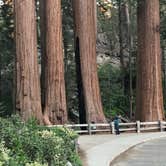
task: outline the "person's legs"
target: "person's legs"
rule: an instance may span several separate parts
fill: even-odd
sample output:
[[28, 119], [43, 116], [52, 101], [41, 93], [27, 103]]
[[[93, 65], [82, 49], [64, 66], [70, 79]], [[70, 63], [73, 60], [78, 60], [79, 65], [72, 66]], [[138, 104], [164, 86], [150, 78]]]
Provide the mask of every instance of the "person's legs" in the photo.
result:
[[116, 135], [119, 135], [120, 133], [119, 129], [119, 125], [115, 125], [115, 131]]
[[118, 125], [115, 125], [115, 132], [117, 136], [119, 132], [118, 131]]
[[120, 134], [119, 128], [119, 124], [117, 127], [117, 133]]

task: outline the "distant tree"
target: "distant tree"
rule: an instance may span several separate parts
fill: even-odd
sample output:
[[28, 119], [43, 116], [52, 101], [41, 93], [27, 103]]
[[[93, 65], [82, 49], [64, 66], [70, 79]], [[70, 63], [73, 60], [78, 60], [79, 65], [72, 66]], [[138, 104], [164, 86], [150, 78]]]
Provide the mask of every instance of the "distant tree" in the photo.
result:
[[160, 0], [160, 15], [161, 21], [160, 19], [161, 24], [160, 28], [161, 40], [162, 56], [162, 62], [163, 78], [163, 88], [164, 104], [164, 109], [166, 109], [166, 99], [165, 101], [166, 97], [166, 11], [165, 13], [166, 9], [165, 4], [166, 4], [166, 0]]
[[35, 1], [33, 0], [24, 1], [20, 0], [16, 0], [14, 1], [15, 9], [15, 27], [16, 49], [16, 59], [15, 63], [16, 67], [16, 93], [15, 97], [16, 103], [16, 111], [20, 113], [21, 117], [25, 120], [30, 119], [28, 118], [33, 117], [37, 118], [41, 123], [42, 121], [41, 101], [40, 94], [40, 90], [39, 75], [37, 57], [37, 39], [36, 28], [35, 5]]
[[119, 42], [120, 48], [119, 53], [121, 66], [122, 74], [122, 85], [125, 93], [126, 93], [125, 76], [128, 65], [129, 49], [129, 21], [130, 23], [129, 16], [129, 12], [128, 5], [125, 1], [121, 0], [119, 0], [119, 5], [118, 3], [119, 9]]
[[43, 107], [44, 117], [45, 123], [59, 124], [63, 124], [67, 122], [66, 98], [65, 90], [64, 69], [63, 55], [62, 40], [62, 27], [61, 4], [61, 0], [49, 0], [41, 2], [41, 12], [43, 11], [43, 14], [41, 13], [41, 33], [42, 37], [41, 41], [42, 45], [42, 79], [43, 103], [42, 101]]
[[63, 31], [63, 35], [64, 53], [65, 73], [65, 78], [66, 94], [67, 102], [68, 118], [73, 121], [76, 122], [78, 122], [79, 118], [78, 117], [78, 103], [77, 92], [76, 75], [76, 71], [75, 67], [76, 67], [75, 61], [75, 57], [73, 53], [74, 51], [74, 38], [73, 27], [74, 29], [73, 20], [73, 16], [72, 5], [71, 1], [73, 0], [62, 0], [62, 10], [63, 15], [62, 19]]
[[88, 121], [101, 122], [105, 122], [105, 118], [102, 107], [99, 86], [98, 77], [97, 73], [96, 52], [96, 0], [73, 0], [74, 17], [75, 23], [75, 46], [76, 52], [77, 72], [77, 76], [79, 92], [80, 114], [80, 118], [81, 123], [88, 122]]
[[122, 77], [122, 88], [124, 92], [124, 95], [129, 96], [128, 98], [130, 103], [130, 114], [129, 112], [130, 118], [132, 118], [133, 110], [133, 99], [132, 80], [132, 42], [131, 23], [130, 17], [131, 11], [131, 2], [129, 1], [123, 0], [119, 0], [119, 5], [118, 3], [119, 9], [119, 43], [120, 47], [119, 54], [121, 67]]
[[143, 121], [149, 121], [162, 120], [163, 118], [163, 98], [162, 90], [161, 67], [161, 58], [160, 53], [161, 55], [160, 42], [160, 28], [159, 5], [159, 0], [138, 0], [138, 45], [137, 68], [137, 79], [136, 114], [136, 118]]

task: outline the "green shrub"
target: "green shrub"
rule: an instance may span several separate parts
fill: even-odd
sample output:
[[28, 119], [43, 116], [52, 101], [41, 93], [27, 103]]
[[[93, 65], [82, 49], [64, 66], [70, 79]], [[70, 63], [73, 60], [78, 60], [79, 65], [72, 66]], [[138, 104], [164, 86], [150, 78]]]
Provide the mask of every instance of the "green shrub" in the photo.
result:
[[[125, 116], [129, 114], [129, 107], [130, 109], [129, 102], [129, 92], [124, 93], [124, 90], [122, 86], [122, 73], [119, 67], [111, 65], [110, 63], [105, 63], [107, 64], [103, 64], [98, 70], [98, 73], [99, 77], [101, 94], [102, 102], [104, 109], [105, 116], [108, 118], [112, 118], [116, 115], [120, 115]], [[128, 74], [127, 72], [126, 74]]]
[[39, 127], [36, 123], [36, 121], [32, 119], [28, 122], [24, 123], [17, 117], [13, 117], [8, 119], [4, 119], [0, 118], [0, 125], [2, 126], [0, 129], [0, 141], [3, 146], [1, 147], [2, 151], [4, 147], [8, 149], [4, 151], [7, 157], [10, 157], [5, 164], [10, 166], [10, 162], [14, 163], [11, 166], [40, 166], [50, 165], [48, 166], [65, 166], [68, 160], [75, 166], [81, 166], [80, 160], [75, 151], [75, 145], [74, 140], [78, 137], [76, 133], [66, 128], [53, 128]]

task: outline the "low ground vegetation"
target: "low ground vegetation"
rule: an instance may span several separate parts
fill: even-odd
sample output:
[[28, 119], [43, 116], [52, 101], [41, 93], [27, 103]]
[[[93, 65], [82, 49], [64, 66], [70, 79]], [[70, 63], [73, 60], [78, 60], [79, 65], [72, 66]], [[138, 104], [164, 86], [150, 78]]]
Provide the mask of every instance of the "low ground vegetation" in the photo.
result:
[[65, 166], [67, 162], [71, 162], [73, 166], [81, 166], [81, 162], [76, 152], [74, 140], [77, 138], [77, 134], [70, 130], [65, 128], [57, 128], [49, 129], [45, 127], [38, 126], [35, 120], [30, 119], [27, 123], [23, 123], [18, 117], [13, 116], [13, 117], [6, 119], [0, 117], [0, 127], [1, 125], [0, 132], [0, 166]]

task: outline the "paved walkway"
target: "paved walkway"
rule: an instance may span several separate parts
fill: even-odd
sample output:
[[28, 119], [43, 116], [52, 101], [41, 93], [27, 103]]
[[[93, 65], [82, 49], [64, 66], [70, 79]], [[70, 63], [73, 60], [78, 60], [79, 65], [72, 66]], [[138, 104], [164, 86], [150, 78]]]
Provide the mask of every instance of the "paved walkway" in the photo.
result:
[[159, 138], [161, 139], [152, 140], [141, 144], [136, 146], [133, 148], [127, 151], [118, 157], [117, 158], [111, 165], [112, 166], [166, 166], [166, 138]]
[[118, 136], [110, 134], [104, 135], [93, 135], [89, 136], [89, 135], [80, 136], [78, 140], [79, 146], [82, 152], [83, 150], [84, 154], [83, 156], [82, 154], [82, 158], [84, 166], [109, 166], [111, 161], [112, 161], [118, 156], [122, 153], [134, 146], [143, 142], [159, 138], [166, 137], [166, 132], [158, 132], [154, 133], [143, 133], [135, 134], [137, 133], [124, 134], [118, 135]]

